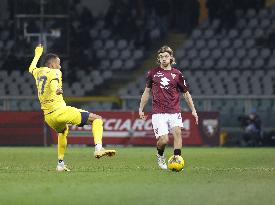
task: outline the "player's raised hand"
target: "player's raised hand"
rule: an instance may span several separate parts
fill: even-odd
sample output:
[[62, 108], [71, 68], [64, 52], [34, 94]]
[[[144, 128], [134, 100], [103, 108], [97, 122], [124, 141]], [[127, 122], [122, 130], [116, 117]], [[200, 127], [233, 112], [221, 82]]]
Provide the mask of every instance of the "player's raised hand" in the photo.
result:
[[193, 115], [195, 119], [195, 122], [198, 126], [198, 116], [196, 111], [192, 111], [192, 115]]
[[146, 120], [147, 118], [147, 116], [145, 116], [144, 112], [141, 110], [139, 110], [139, 115], [141, 119]]
[[43, 52], [43, 47], [40, 43], [35, 49], [35, 56], [41, 56]]

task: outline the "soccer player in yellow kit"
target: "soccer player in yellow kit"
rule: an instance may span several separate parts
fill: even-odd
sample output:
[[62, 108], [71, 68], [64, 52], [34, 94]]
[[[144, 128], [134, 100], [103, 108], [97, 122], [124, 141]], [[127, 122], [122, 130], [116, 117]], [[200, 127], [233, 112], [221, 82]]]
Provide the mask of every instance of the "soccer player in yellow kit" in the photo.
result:
[[73, 107], [67, 106], [63, 98], [62, 81], [62, 75], [59, 57], [55, 54], [48, 54], [45, 56], [44, 67], [37, 68], [37, 64], [43, 52], [43, 48], [40, 43], [35, 49], [35, 55], [29, 68], [29, 71], [33, 76], [36, 82], [38, 93], [38, 97], [41, 105], [41, 109], [43, 110], [46, 123], [53, 129], [58, 133], [58, 162], [56, 170], [59, 171], [71, 171], [64, 163], [64, 156], [67, 144], [68, 128], [68, 124], [76, 125], [81, 126], [88, 124], [92, 124], [92, 133], [94, 138], [95, 148], [94, 156], [97, 158], [101, 158], [103, 156], [114, 156], [117, 152], [114, 150], [107, 150], [102, 147], [103, 124], [102, 117], [93, 113]]

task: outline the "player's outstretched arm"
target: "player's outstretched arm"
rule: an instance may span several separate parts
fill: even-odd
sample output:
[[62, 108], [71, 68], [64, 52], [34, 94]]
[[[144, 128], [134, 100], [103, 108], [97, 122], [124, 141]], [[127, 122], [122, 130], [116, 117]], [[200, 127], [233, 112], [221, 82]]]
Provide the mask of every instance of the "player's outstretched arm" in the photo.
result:
[[32, 73], [34, 69], [35, 69], [40, 58], [43, 52], [43, 47], [40, 43], [35, 49], [35, 55], [30, 66], [29, 67], [29, 72]]
[[151, 89], [146, 87], [142, 95], [140, 102], [139, 110], [139, 114], [140, 118], [145, 120], [147, 117], [146, 115], [145, 117], [143, 110], [149, 99], [150, 95], [150, 93]]
[[192, 114], [195, 118], [196, 124], [198, 124], [198, 117], [193, 101], [191, 96], [189, 92], [188, 91], [183, 94], [183, 95], [185, 99], [185, 100], [187, 103], [192, 112]]

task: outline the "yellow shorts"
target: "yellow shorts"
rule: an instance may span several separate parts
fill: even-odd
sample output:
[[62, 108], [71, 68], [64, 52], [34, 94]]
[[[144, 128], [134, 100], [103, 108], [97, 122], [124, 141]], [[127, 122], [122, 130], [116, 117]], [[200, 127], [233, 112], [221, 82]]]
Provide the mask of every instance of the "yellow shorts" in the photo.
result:
[[62, 133], [66, 127], [67, 124], [78, 125], [76, 126], [81, 126], [85, 125], [87, 121], [89, 116], [89, 112], [84, 110], [69, 106], [65, 106], [49, 114], [45, 115], [45, 120], [48, 125], [52, 128], [59, 133]]

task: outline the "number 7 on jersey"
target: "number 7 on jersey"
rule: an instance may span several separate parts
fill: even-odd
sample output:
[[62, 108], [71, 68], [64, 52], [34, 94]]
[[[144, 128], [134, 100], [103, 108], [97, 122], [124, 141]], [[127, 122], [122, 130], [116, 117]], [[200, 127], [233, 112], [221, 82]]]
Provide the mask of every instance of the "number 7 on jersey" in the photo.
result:
[[45, 85], [47, 78], [46, 76], [40, 76], [37, 78], [38, 88], [40, 88], [40, 84], [42, 80], [42, 83], [41, 90], [39, 93], [38, 91], [39, 95], [42, 95], [44, 92]]

